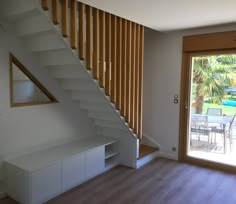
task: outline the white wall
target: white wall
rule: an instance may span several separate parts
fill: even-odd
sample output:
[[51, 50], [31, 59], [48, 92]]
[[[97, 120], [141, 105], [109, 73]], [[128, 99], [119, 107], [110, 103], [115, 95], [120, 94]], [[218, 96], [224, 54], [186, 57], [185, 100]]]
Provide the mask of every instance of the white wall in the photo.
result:
[[[90, 122], [87, 118], [87, 113], [80, 111], [78, 104], [73, 103], [63, 90], [58, 86], [57, 82], [51, 79], [46, 69], [40, 67], [38, 58], [34, 55], [27, 51], [24, 42], [18, 39], [13, 35], [14, 29], [9, 25], [4, 25], [4, 30], [0, 28], [0, 109], [0, 179], [2, 178], [1, 165], [2, 160], [9, 158], [39, 149], [42, 149], [52, 145], [63, 143], [75, 139], [94, 135], [94, 130]], [[33, 74], [59, 101], [60, 103], [45, 105], [30, 106], [14, 108], [10, 108], [9, 83], [9, 52], [12, 52]]]
[[[160, 145], [162, 154], [173, 158], [177, 158], [178, 151], [179, 111], [179, 104], [173, 104], [174, 95], [176, 94], [180, 95], [180, 89], [182, 54], [182, 40], [183, 36], [196, 34], [216, 32], [236, 30], [236, 25], [230, 25], [204, 28], [165, 33], [162, 33], [148, 29], [145, 33], [145, 47], [144, 70], [144, 104], [143, 130], [144, 134], [152, 139]], [[172, 151], [172, 146], [177, 148], [176, 152]]]

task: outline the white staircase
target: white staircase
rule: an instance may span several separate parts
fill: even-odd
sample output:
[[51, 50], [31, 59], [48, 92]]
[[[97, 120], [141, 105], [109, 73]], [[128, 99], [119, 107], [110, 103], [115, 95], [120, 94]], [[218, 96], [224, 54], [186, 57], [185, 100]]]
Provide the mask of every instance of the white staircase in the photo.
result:
[[87, 110], [88, 116], [92, 121], [97, 131], [97, 135], [103, 135], [120, 138], [121, 147], [121, 163], [128, 166], [135, 167], [138, 156], [138, 139], [119, 112], [111, 102], [110, 97], [106, 96], [104, 89], [100, 88], [97, 81], [92, 77], [91, 72], [86, 69], [84, 61], [79, 60], [78, 55], [78, 51], [71, 49], [69, 42], [70, 42], [70, 38], [63, 38], [61, 34], [61, 30], [60, 26], [56, 26], [52, 23], [50, 9], [47, 12], [42, 10], [40, 0], [3, 0], [0, 4], [0, 14], [3, 20], [14, 25], [16, 29], [16, 34], [25, 41], [27, 48], [32, 52], [39, 57], [41, 65], [45, 68], [64, 90], [66, 91], [73, 101], [77, 102], [81, 109]]
[[6, 188], [4, 183], [2, 182], [0, 182], [0, 199], [4, 198], [5, 196], [6, 198], [7, 193], [6, 192]]

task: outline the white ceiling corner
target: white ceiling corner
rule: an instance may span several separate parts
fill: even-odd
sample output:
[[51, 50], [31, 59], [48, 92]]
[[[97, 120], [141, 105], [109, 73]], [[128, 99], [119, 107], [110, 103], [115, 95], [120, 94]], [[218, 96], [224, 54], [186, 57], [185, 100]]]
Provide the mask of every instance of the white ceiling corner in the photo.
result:
[[108, 1], [104, 0], [78, 0], [84, 3], [127, 19], [141, 24], [147, 27], [160, 31], [167, 31], [185, 29], [208, 26], [230, 23], [236, 22], [236, 0], [168, 0], [112, 0]]

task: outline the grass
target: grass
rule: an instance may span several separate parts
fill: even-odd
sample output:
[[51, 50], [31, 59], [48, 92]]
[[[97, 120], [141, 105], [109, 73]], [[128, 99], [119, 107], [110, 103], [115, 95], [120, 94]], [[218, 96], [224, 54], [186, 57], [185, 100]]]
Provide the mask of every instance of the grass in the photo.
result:
[[209, 103], [204, 103], [203, 108], [203, 114], [206, 114], [207, 110], [207, 108], [222, 108], [222, 113], [226, 115], [232, 115], [236, 114], [236, 107], [231, 106], [217, 105], [219, 104]]

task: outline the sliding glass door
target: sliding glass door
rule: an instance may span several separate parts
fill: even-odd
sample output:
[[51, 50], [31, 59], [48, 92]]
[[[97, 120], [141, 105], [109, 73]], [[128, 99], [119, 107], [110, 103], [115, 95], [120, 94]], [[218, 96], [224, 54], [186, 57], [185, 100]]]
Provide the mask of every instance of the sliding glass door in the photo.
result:
[[236, 110], [236, 54], [226, 54], [197, 53], [189, 55], [188, 62], [190, 70], [189, 75], [188, 108], [188, 113], [186, 147], [186, 153], [188, 157], [207, 161], [236, 166], [236, 122], [235, 118]]

